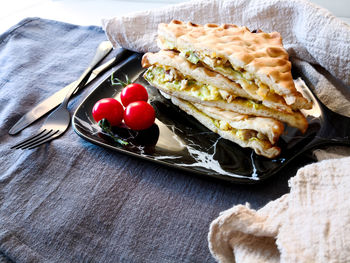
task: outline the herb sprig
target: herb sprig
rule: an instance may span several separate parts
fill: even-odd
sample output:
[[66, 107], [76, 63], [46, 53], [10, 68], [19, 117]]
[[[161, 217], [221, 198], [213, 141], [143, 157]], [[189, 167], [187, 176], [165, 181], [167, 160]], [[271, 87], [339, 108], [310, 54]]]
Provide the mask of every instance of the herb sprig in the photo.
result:
[[116, 142], [117, 142], [122, 145], [128, 145], [129, 143], [123, 140], [116, 136], [115, 135], [112, 131], [112, 128], [108, 120], [104, 118], [98, 122], [99, 127], [106, 133]]
[[123, 81], [116, 77], [115, 78], [112, 72], [111, 78], [111, 82], [112, 86], [116, 85], [120, 85], [120, 86], [124, 87], [130, 84], [132, 84], [132, 82], [128, 76], [129, 75], [125, 75], [125, 77], [126, 81]]

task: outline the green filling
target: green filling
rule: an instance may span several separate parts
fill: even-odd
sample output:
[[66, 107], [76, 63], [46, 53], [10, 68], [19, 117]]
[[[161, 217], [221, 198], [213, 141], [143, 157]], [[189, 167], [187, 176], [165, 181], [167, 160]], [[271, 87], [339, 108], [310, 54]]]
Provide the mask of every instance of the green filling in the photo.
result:
[[164, 40], [164, 43], [167, 49], [174, 49], [175, 47], [175, 45], [173, 43], [166, 40]]
[[251, 107], [252, 107], [256, 110], [263, 108], [265, 107], [260, 103], [258, 103], [256, 102], [251, 100], [247, 100], [247, 104]]
[[220, 73], [227, 75], [233, 76], [234, 79], [238, 79], [243, 78], [243, 76], [242, 72], [237, 71], [235, 70], [231, 67], [226, 67], [221, 65], [219, 66], [215, 66], [214, 69]]
[[183, 50], [180, 52], [180, 56], [181, 56], [185, 58], [189, 61], [194, 64], [197, 64], [200, 59], [199, 58], [193, 51], [187, 50]]
[[[166, 78], [166, 71], [163, 67], [157, 66], [156, 67], [152, 67], [147, 70], [145, 74], [145, 79], [156, 84], [163, 86], [170, 90], [175, 91], [181, 91], [193, 96], [197, 97], [203, 100], [215, 100], [213, 101], [221, 100], [225, 100], [220, 94], [218, 88], [207, 84], [202, 84], [198, 82], [194, 79], [188, 78], [186, 76], [187, 82], [185, 89], [183, 87], [180, 80], [177, 79], [170, 81]], [[253, 108], [256, 110], [263, 109], [266, 107], [260, 103], [256, 102], [252, 100], [242, 99], [242, 103], [244, 103], [249, 107]]]
[[[244, 70], [242, 71], [238, 69], [233, 68], [232, 66], [216, 65], [215, 67], [214, 65], [214, 70], [224, 75], [229, 75], [230, 77], [231, 75], [234, 80], [245, 88], [253, 89], [252, 88], [258, 89], [261, 85], [266, 85], [262, 83], [255, 83], [254, 79], [250, 73], [249, 73]], [[180, 55], [185, 58], [189, 61], [194, 64], [198, 64], [198, 61], [202, 61], [206, 64], [212, 64], [210, 63], [205, 63], [206, 59], [213, 59], [208, 56], [209, 55], [202, 54], [199, 58], [194, 51], [188, 50], [180, 50]]]
[[[247, 130], [241, 129], [236, 129], [232, 127], [228, 124], [227, 126], [227, 130], [223, 130], [226, 131], [230, 131], [233, 135], [237, 137], [242, 141], [247, 141], [245, 134], [246, 131], [247, 133]], [[199, 111], [194, 107], [193, 107], [197, 112], [204, 115], [209, 118], [212, 122], [217, 128], [222, 130], [221, 127], [221, 121], [210, 117], [204, 113]], [[258, 142], [262, 141], [258, 138], [254, 136], [248, 139], [249, 142], [254, 141], [258, 141]]]
[[190, 52], [190, 54], [187, 59], [191, 62], [191, 63], [196, 64], [198, 63], [199, 59], [193, 52]]
[[[145, 74], [145, 78], [150, 82], [163, 86], [168, 89], [174, 91], [181, 91], [188, 94], [199, 98], [202, 100], [223, 100], [217, 88], [211, 85], [205, 84], [200, 83], [195, 80], [190, 78], [182, 79], [181, 81], [177, 79], [171, 81], [167, 79], [166, 72], [164, 68], [160, 67], [154, 67], [148, 69]], [[187, 81], [186, 83], [182, 83], [182, 81]]]
[[[164, 68], [160, 67], [154, 67], [148, 69], [144, 75], [145, 79], [152, 83], [159, 84], [164, 86], [169, 89], [174, 90], [181, 90], [181, 81], [177, 80], [170, 81], [166, 80], [166, 73]], [[213, 87], [209, 88], [208, 85], [198, 83], [195, 79], [188, 79], [187, 82], [187, 92], [191, 92], [191, 93], [200, 97], [204, 100], [213, 97], [220, 96], [214, 92], [213, 96]], [[243, 129], [236, 129], [232, 127], [228, 124], [224, 124], [224, 126], [227, 126], [227, 131], [230, 131], [234, 136], [238, 137], [241, 141], [246, 141], [244, 134], [247, 131]], [[203, 115], [211, 120], [212, 122], [218, 129], [223, 130], [221, 127], [222, 124], [220, 120], [214, 119], [198, 109], [190, 103], [188, 104], [191, 108], [198, 113]], [[250, 100], [246, 100], [246, 103], [257, 109], [261, 105]], [[247, 140], [250, 141], [262, 141], [256, 137], [252, 137]], [[194, 87], [195, 91], [190, 90]]]
[[[232, 67], [226, 67], [222, 65], [218, 65], [214, 67], [215, 70], [221, 73], [225, 73], [225, 74], [233, 76], [236, 79], [240, 79], [245, 77], [248, 79], [252, 78], [251, 77], [247, 72], [242, 72], [238, 70], [236, 70]], [[180, 50], [180, 56], [184, 57], [185, 58], [189, 61], [194, 64], [196, 64], [201, 60], [195, 52], [190, 50]], [[207, 55], [202, 55], [201, 57], [204, 63], [206, 56]]]

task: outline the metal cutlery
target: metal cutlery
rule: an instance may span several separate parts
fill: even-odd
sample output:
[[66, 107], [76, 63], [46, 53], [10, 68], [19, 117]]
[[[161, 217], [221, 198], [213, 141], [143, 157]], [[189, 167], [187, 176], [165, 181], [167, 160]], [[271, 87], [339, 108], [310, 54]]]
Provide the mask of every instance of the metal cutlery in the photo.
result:
[[[31, 110], [21, 117], [13, 126], [9, 131], [10, 136], [16, 134], [55, 108], [62, 102], [66, 94], [71, 87], [77, 84], [77, 81], [75, 81], [70, 84], [55, 93], [48, 98], [44, 100], [37, 105]], [[114, 57], [105, 63], [93, 70], [88, 80], [85, 85], [80, 85], [78, 89], [73, 93], [76, 94], [83, 88], [93, 81], [97, 76], [99, 76], [107, 70], [116, 65], [124, 59], [131, 51], [127, 50], [123, 48], [119, 48], [116, 53]]]
[[70, 122], [70, 114], [67, 108], [68, 103], [71, 96], [80, 88], [85, 85], [89, 78], [92, 72], [95, 67], [111, 50], [111, 45], [109, 41], [103, 41], [99, 46], [94, 57], [89, 66], [80, 77], [74, 85], [70, 86], [69, 90], [66, 95], [63, 101], [56, 110], [49, 115], [46, 120], [42, 126], [39, 130], [38, 133], [22, 141], [11, 147], [11, 148], [22, 149], [31, 149], [56, 138], [62, 135], [66, 131], [69, 126]]

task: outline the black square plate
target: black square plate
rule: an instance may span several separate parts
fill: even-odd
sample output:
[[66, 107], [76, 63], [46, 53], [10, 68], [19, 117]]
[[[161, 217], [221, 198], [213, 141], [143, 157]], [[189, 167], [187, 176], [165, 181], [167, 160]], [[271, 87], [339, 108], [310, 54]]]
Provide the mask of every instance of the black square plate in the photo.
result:
[[[143, 70], [140, 64], [141, 54], [135, 53], [120, 65], [116, 71], [92, 91], [77, 109], [72, 119], [74, 129], [79, 136], [95, 144], [127, 154], [191, 172], [239, 183], [256, 183], [268, 178], [275, 174], [287, 165], [292, 159], [310, 149], [319, 146], [330, 143], [341, 144], [349, 144], [349, 136], [345, 134], [338, 134], [333, 125], [341, 125], [349, 128], [349, 119], [332, 112], [316, 99], [306, 86], [304, 92], [314, 103], [313, 109], [305, 112], [310, 126], [305, 134], [301, 134], [295, 129], [287, 127], [285, 134], [280, 137], [278, 145], [283, 150], [279, 157], [271, 160], [257, 155], [250, 149], [242, 148], [210, 131], [192, 117], [188, 115], [159, 94], [158, 90], [148, 84], [142, 77]], [[92, 117], [92, 107], [100, 99], [108, 97], [119, 98], [121, 87], [113, 84], [111, 78], [125, 79], [126, 74], [132, 81], [143, 85], [147, 88], [149, 95], [149, 101], [156, 111], [156, 122], [150, 129], [140, 132], [134, 132], [122, 127], [114, 129], [114, 132], [130, 143], [125, 146], [121, 145], [102, 132]]]

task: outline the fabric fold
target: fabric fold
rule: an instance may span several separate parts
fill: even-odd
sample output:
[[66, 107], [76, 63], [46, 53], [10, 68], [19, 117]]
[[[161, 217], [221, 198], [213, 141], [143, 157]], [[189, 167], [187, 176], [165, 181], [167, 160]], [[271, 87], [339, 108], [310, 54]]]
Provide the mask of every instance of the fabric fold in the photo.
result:
[[[1, 231], [0, 234], [0, 253], [6, 254], [6, 258], [3, 260], [11, 260], [11, 262], [43, 262], [44, 258], [38, 253], [37, 252], [32, 250], [29, 246], [24, 243], [19, 239], [10, 231]], [[1, 256], [0, 259], [1, 261]]]
[[156, 41], [157, 25], [162, 22], [167, 23], [174, 19], [202, 24], [209, 23], [232, 23], [252, 29], [261, 29], [266, 32], [280, 32], [282, 36], [284, 45], [291, 57], [295, 57], [311, 63], [320, 65], [326, 69], [333, 75], [343, 81], [346, 85], [350, 85], [350, 55], [350, 26], [334, 16], [327, 10], [305, 0], [282, 1], [278, 0], [238, 0], [234, 1], [226, 0], [203, 1], [192, 1], [158, 9], [136, 13], [111, 19], [106, 19], [101, 22], [111, 43], [139, 52], [157, 51]]
[[279, 199], [269, 203], [263, 208], [257, 211], [250, 208], [249, 204], [244, 205], [238, 205], [230, 209], [223, 211], [218, 218], [211, 223], [208, 237], [209, 249], [216, 260], [223, 263], [226, 262], [279, 262], [280, 256], [275, 239], [278, 233], [278, 229], [282, 223], [283, 217], [287, 207], [288, 196], [284, 195]]
[[269, 203], [264, 207], [257, 211], [251, 209], [247, 206], [238, 205], [221, 213], [219, 217], [212, 222], [208, 236], [210, 250], [216, 260], [223, 263], [230, 262], [346, 262], [350, 256], [350, 240], [349, 236], [350, 230], [350, 215], [349, 211], [350, 201], [347, 197], [347, 193], [350, 186], [350, 157], [334, 160], [326, 160], [300, 168], [297, 175], [290, 180], [290, 193], [285, 195], [278, 199]]

